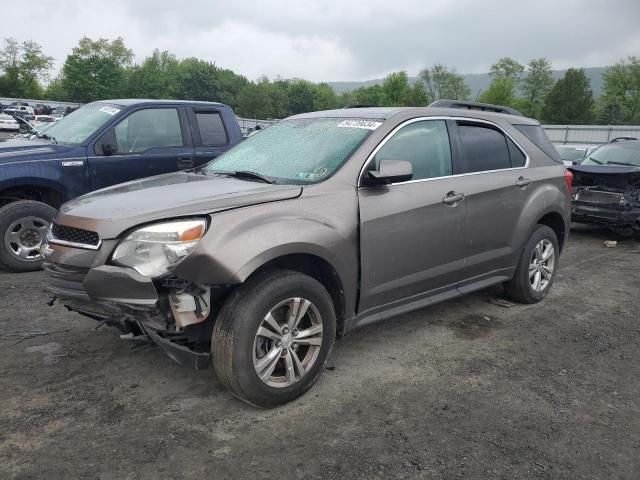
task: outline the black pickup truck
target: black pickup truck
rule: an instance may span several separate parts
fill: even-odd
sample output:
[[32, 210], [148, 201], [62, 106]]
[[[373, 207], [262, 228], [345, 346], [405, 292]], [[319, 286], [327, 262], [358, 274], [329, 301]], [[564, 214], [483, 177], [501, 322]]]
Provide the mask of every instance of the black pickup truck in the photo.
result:
[[125, 99], [102, 101], [88, 104], [29, 138], [16, 137], [0, 141], [0, 268], [11, 271], [29, 271], [39, 269], [43, 259], [40, 252], [41, 242], [57, 209], [66, 201], [95, 190], [132, 180], [201, 166], [242, 140], [242, 134], [232, 108], [218, 103], [186, 101]]

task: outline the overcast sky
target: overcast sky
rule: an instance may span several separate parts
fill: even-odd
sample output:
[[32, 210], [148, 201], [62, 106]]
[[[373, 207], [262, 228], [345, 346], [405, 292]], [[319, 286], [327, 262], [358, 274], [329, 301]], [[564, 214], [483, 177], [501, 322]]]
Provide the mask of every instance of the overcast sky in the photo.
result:
[[381, 77], [392, 71], [404, 69], [411, 75], [437, 62], [454, 67], [461, 73], [484, 73], [496, 59], [509, 55], [524, 64], [532, 58], [544, 56], [551, 60], [554, 68], [605, 66], [629, 55], [640, 55], [640, 0], [537, 0], [530, 2], [511, 0], [282, 0], [237, 1], [190, 0], [19, 0], [8, 12], [4, 4], [1, 37], [13, 36], [19, 40], [33, 39], [41, 44], [47, 54], [54, 56], [59, 68], [81, 36], [115, 38], [122, 35], [126, 45], [134, 51], [136, 61], [141, 61], [156, 48], [171, 51], [179, 57], [193, 56], [215, 62], [253, 79], [261, 75], [304, 78], [315, 81], [362, 80]]

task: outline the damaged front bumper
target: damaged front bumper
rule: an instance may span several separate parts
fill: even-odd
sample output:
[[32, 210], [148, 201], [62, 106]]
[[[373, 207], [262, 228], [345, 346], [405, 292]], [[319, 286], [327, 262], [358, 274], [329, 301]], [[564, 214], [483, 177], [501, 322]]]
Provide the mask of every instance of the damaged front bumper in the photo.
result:
[[[200, 318], [196, 319], [195, 313], [182, 309], [180, 304], [191, 297], [185, 281], [156, 282], [129, 268], [106, 265], [90, 268], [46, 262], [44, 268], [49, 281], [46, 290], [70, 310], [115, 327], [123, 332], [122, 338], [137, 342], [157, 345], [172, 359], [181, 365], [197, 369], [209, 368], [210, 358], [208, 346], [211, 333], [211, 321], [208, 321], [210, 300], [201, 300], [207, 306], [199, 310]], [[199, 288], [197, 293], [204, 294]]]
[[632, 206], [600, 204], [573, 200], [571, 210], [572, 215], [571, 219], [573, 222], [586, 224], [601, 225], [616, 229], [621, 231], [626, 230], [630, 233], [640, 233], [640, 205], [636, 207]]

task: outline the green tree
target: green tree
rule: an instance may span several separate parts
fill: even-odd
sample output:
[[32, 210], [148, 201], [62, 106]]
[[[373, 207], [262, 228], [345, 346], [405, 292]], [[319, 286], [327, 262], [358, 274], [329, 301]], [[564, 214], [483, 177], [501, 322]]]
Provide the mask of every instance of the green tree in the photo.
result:
[[554, 83], [550, 62], [545, 58], [538, 58], [530, 61], [527, 67], [527, 74], [522, 83], [523, 103], [523, 109], [525, 114], [534, 118], [540, 118], [544, 102]]
[[249, 83], [242, 88], [237, 97], [236, 113], [240, 116], [250, 118], [257, 118], [264, 119], [274, 117], [274, 108], [271, 96], [269, 81], [258, 83]]
[[603, 75], [604, 83], [604, 108], [610, 120], [606, 123], [619, 123], [636, 124], [640, 123], [640, 58], [631, 56], [627, 61], [621, 61], [615, 65], [607, 69]]
[[385, 103], [383, 89], [382, 85], [374, 85], [366, 87], [360, 87], [352, 92], [352, 101], [347, 105], [359, 105], [380, 106]]
[[289, 110], [290, 114], [295, 114], [313, 111], [314, 107], [314, 87], [312, 83], [304, 80], [297, 80], [297, 79], [290, 82], [288, 89]]
[[491, 66], [490, 70], [489, 75], [495, 78], [501, 77], [504, 78], [509, 78], [518, 79], [520, 75], [524, 72], [524, 66], [519, 63], [513, 59], [507, 57], [503, 57]]
[[133, 57], [133, 52], [125, 47], [123, 39], [119, 37], [112, 41], [101, 38], [95, 41], [87, 37], [83, 37], [65, 61], [62, 72], [61, 86], [67, 93], [70, 100], [80, 102], [88, 102], [100, 99], [119, 97], [125, 90], [126, 73], [125, 68], [130, 64]]
[[4, 47], [0, 52], [0, 95], [12, 97], [24, 97], [39, 98], [42, 94], [42, 88], [39, 81], [46, 79], [47, 75], [53, 64], [53, 58], [44, 54], [40, 45], [30, 40], [20, 43], [13, 38], [6, 38]]
[[216, 68], [213, 63], [195, 58], [188, 58], [180, 61], [177, 72], [176, 91], [176, 97], [180, 99], [192, 100], [217, 101], [220, 95], [220, 91], [216, 82]]
[[399, 72], [393, 72], [386, 77], [383, 83], [382, 88], [384, 101], [387, 106], [398, 106], [402, 105], [403, 101], [406, 97], [409, 89], [410, 88], [407, 74], [404, 70]]
[[177, 80], [179, 63], [175, 56], [167, 51], [160, 52], [157, 48], [151, 56], [147, 57], [141, 65], [137, 65], [127, 70], [127, 79], [126, 96], [136, 98], [173, 98], [177, 90]]
[[468, 98], [470, 92], [468, 87], [464, 81], [464, 77], [456, 73], [454, 69], [449, 70], [447, 67], [441, 64], [435, 64], [433, 67], [422, 70], [419, 75], [419, 79], [425, 84], [428, 96], [431, 101], [442, 99], [464, 100]]
[[492, 81], [488, 89], [481, 93], [482, 94], [478, 97], [478, 101], [486, 103], [507, 106], [514, 106], [516, 102], [516, 98], [515, 96], [516, 90], [515, 79], [508, 77], [495, 77]]
[[417, 80], [408, 90], [403, 101], [403, 106], [413, 106], [411, 107], [425, 106], [429, 104], [430, 100], [423, 83]]
[[547, 96], [542, 113], [542, 117], [545, 122], [557, 124], [589, 124], [593, 119], [593, 110], [594, 104], [592, 91], [590, 86], [590, 82], [583, 69], [578, 69], [570, 68], [560, 80], [558, 80]]
[[339, 104], [337, 95], [331, 86], [326, 83], [320, 83], [315, 85], [313, 105], [313, 110], [325, 110], [337, 108]]

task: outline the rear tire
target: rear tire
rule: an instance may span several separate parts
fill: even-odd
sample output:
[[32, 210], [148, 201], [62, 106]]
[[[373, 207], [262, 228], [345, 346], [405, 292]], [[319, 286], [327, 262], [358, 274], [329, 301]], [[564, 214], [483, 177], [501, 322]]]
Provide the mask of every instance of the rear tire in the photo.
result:
[[504, 284], [505, 291], [508, 297], [517, 302], [527, 304], [532, 304], [540, 301], [546, 296], [552, 285], [558, 267], [560, 250], [555, 232], [549, 227], [545, 225], [537, 225], [523, 250], [513, 278]]
[[259, 274], [236, 289], [225, 302], [215, 323], [211, 344], [213, 365], [218, 378], [234, 396], [254, 406], [272, 407], [286, 403], [300, 396], [314, 384], [322, 372], [335, 340], [336, 320], [332, 301], [324, 286], [311, 277], [297, 272], [285, 270], [274, 270]]
[[39, 252], [39, 248], [45, 236], [46, 232], [56, 213], [55, 209], [45, 203], [29, 200], [23, 200], [8, 204], [0, 209], [0, 268], [13, 272], [23, 272], [39, 270], [44, 260]]

